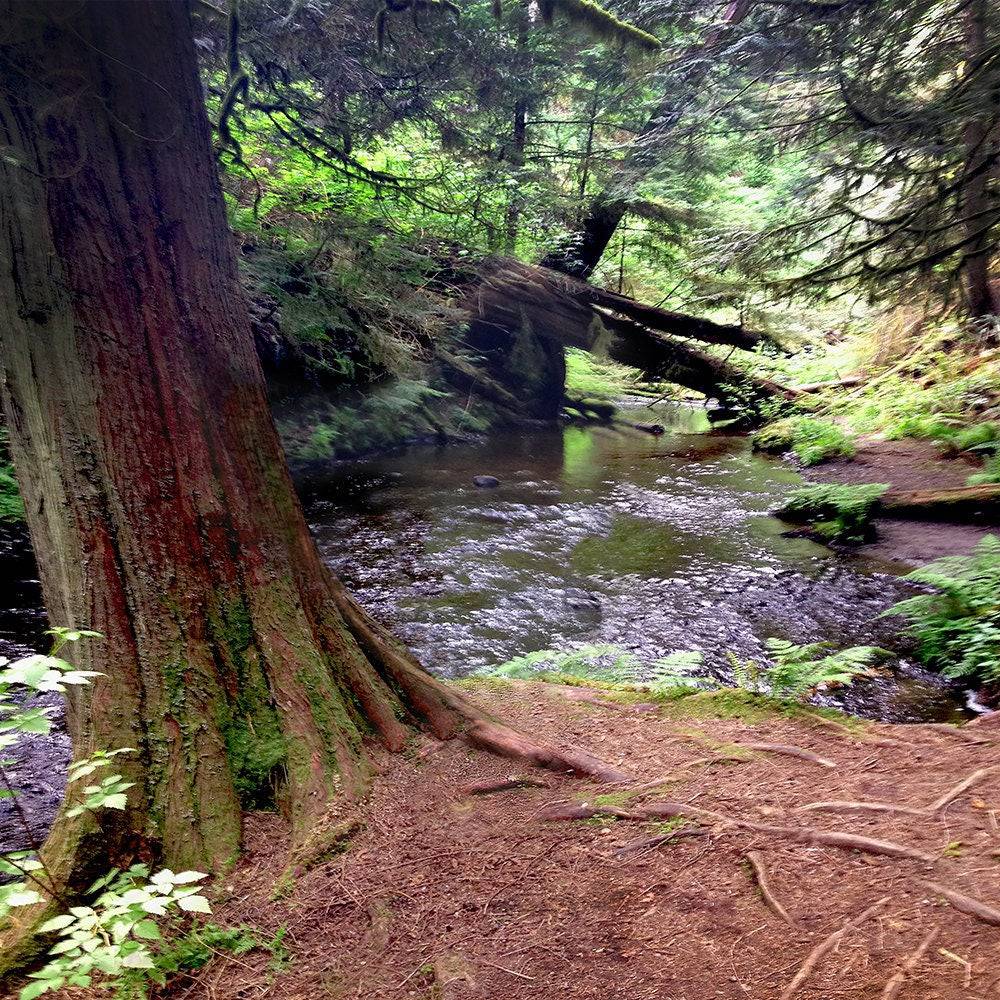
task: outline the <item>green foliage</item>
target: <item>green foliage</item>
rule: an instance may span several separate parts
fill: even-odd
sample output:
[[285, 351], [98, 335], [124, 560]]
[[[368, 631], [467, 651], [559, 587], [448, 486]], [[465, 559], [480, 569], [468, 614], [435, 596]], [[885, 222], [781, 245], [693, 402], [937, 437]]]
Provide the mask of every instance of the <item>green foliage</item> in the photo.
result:
[[[189, 913], [210, 913], [210, 906], [195, 884], [207, 876], [191, 871], [176, 874], [167, 869], [153, 873], [142, 864], [125, 871], [113, 870], [90, 886], [91, 903], [71, 906], [42, 923], [38, 933], [57, 935], [43, 965], [29, 975], [29, 983], [20, 990], [20, 1000], [33, 1000], [47, 992], [69, 987], [90, 987], [97, 980], [162, 981], [155, 962], [156, 943], [162, 939], [157, 919], [179, 911]], [[13, 662], [0, 658], [0, 755], [27, 735], [51, 732], [51, 707], [24, 707], [24, 696], [46, 692], [66, 693], [69, 688], [89, 685], [98, 672], [77, 669], [57, 655], [67, 644], [101, 636], [92, 630], [57, 627], [47, 630], [53, 641], [50, 654], [28, 656]], [[6, 880], [0, 887], [0, 921], [14, 908], [52, 902], [57, 895], [52, 890], [55, 880], [40, 858], [30, 852], [18, 851], [0, 855], [0, 876]], [[125, 810], [128, 790], [134, 785], [119, 774], [104, 775], [97, 783], [83, 786], [76, 805], [66, 811], [70, 817], [103, 809]], [[116, 757], [136, 752], [131, 747], [97, 751], [70, 764], [68, 778], [69, 789], [111, 765]], [[0, 797], [13, 799], [17, 811], [16, 791], [6, 769], [13, 762], [0, 756]]]
[[571, 397], [603, 401], [613, 401], [636, 390], [642, 376], [637, 370], [576, 348], [569, 348], [566, 352], [566, 394]]
[[915, 596], [896, 604], [885, 614], [898, 614], [907, 620], [909, 632], [917, 638], [920, 660], [951, 677], [966, 678], [975, 682], [995, 682], [1000, 680], [1000, 539], [991, 535], [982, 540], [971, 555], [946, 557], [910, 573], [906, 579], [934, 588], [932, 592]]
[[[291, 420], [279, 417], [278, 427], [291, 459], [307, 462], [321, 462], [397, 446], [412, 438], [441, 433], [444, 428], [432, 406], [447, 398], [447, 394], [418, 379], [401, 379], [391, 381], [351, 400], [320, 400], [308, 418]], [[448, 428], [455, 431], [476, 430], [475, 415], [463, 417], [448, 407], [444, 416], [453, 417]]]
[[570, 650], [547, 649], [531, 652], [484, 671], [486, 677], [529, 680], [561, 680], [565, 678], [613, 683], [626, 683], [633, 680], [641, 664], [635, 655], [614, 645], [600, 644], [589, 644]]
[[1000, 456], [992, 456], [986, 460], [981, 471], [973, 474], [969, 476], [967, 481], [968, 485], [986, 485], [1000, 483]]
[[756, 432], [752, 437], [752, 443], [755, 450], [773, 453], [792, 451], [804, 465], [811, 466], [836, 457], [854, 457], [855, 447], [852, 437], [835, 423], [806, 416], [793, 416], [776, 421]]
[[41, 933], [55, 933], [59, 939], [48, 951], [49, 958], [41, 969], [29, 975], [30, 983], [21, 989], [20, 1000], [31, 1000], [47, 992], [70, 986], [90, 987], [96, 976], [118, 981], [124, 976], [161, 982], [165, 979], [156, 962], [157, 943], [163, 940], [157, 919], [182, 911], [190, 913], [210, 913], [209, 904], [195, 884], [208, 876], [192, 871], [176, 873], [166, 869], [151, 874], [147, 865], [135, 865], [126, 872], [113, 871], [91, 886], [90, 894], [95, 894], [92, 904], [70, 907], [68, 912], [49, 919], [39, 929]]
[[872, 522], [877, 510], [879, 500], [888, 488], [888, 484], [845, 485], [832, 484], [814, 484], [792, 492], [776, 515], [790, 521], [809, 524], [826, 540], [855, 544], [870, 540], [873, 534]]
[[0, 522], [19, 523], [24, 521], [24, 507], [10, 458], [8, 447], [8, 433], [5, 427], [0, 423]]
[[871, 646], [850, 647], [838, 651], [832, 643], [822, 642], [799, 645], [780, 639], [772, 638], [767, 640], [766, 646], [775, 663], [766, 670], [766, 681], [771, 693], [777, 697], [800, 701], [805, 700], [820, 686], [838, 686], [850, 684], [857, 676], [870, 674], [873, 666], [892, 655], [887, 650]]

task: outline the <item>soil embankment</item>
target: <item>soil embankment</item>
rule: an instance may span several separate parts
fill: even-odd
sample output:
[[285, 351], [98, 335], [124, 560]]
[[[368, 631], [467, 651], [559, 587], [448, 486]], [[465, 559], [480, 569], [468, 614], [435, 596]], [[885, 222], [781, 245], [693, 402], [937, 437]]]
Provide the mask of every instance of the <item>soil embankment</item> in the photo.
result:
[[344, 851], [288, 878], [283, 821], [273, 814], [250, 818], [246, 858], [225, 883], [227, 901], [217, 904], [214, 921], [255, 926], [265, 938], [283, 929], [288, 961], [277, 965], [267, 949], [226, 957], [176, 983], [175, 998], [233, 1000], [238, 997], [493, 1000], [564, 997], [576, 1000], [735, 1000], [819, 1000], [887, 997], [940, 1000], [994, 996], [1000, 898], [1000, 782], [993, 729], [872, 725], [855, 729], [800, 713], [795, 719], [768, 712], [736, 693], [687, 699], [662, 707], [622, 703], [597, 690], [490, 681], [473, 691], [488, 709], [551, 740], [585, 747], [629, 773], [635, 782], [618, 788], [531, 772], [532, 785], [476, 795], [469, 786], [499, 785], [523, 770], [457, 743], [428, 743], [413, 754], [385, 758], [372, 797], [358, 812], [364, 825]]
[[[821, 482], [850, 484], [883, 483], [898, 491], [941, 490], [963, 486], [976, 467], [959, 458], [945, 460], [932, 442], [906, 439], [898, 441], [867, 440], [860, 443], [855, 458], [831, 461], [809, 469], [807, 474], [810, 479]], [[875, 542], [863, 547], [862, 552], [884, 559], [909, 565], [922, 564], [943, 556], [968, 554], [980, 539], [997, 528], [986, 525], [896, 518], [879, 518], [876, 523], [878, 536]]]

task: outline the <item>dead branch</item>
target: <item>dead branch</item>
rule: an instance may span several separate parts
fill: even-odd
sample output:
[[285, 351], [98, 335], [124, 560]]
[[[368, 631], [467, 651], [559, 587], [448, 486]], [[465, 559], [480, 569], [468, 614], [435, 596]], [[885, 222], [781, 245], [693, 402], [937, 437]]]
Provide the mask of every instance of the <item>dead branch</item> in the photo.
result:
[[1000, 765], [995, 765], [990, 767], [979, 769], [954, 786], [928, 807], [928, 811], [934, 813], [940, 812], [958, 797], [978, 784], [991, 774], [1000, 771]]
[[857, 916], [845, 922], [841, 928], [831, 934], [816, 946], [806, 959], [791, 982], [780, 995], [780, 1000], [788, 1000], [796, 994], [801, 986], [807, 981], [823, 958], [840, 943], [847, 933], [859, 926], [875, 914], [889, 901], [890, 897], [886, 896], [881, 899]]
[[799, 758], [825, 768], [836, 768], [835, 762], [798, 747], [789, 745], [766, 743], [740, 743], [739, 746], [749, 750]]
[[610, 806], [591, 806], [585, 803], [581, 804], [573, 803], [559, 803], [542, 808], [534, 817], [543, 822], [571, 821], [598, 818], [618, 819], [639, 822], [644, 822], [648, 818], [641, 813], [626, 810]]
[[887, 983], [881, 995], [881, 1000], [893, 1000], [898, 995], [910, 973], [915, 969], [940, 931], [939, 926], [931, 929], [921, 942], [917, 949], [907, 957], [901, 968], [893, 975]]
[[989, 924], [1000, 927], [1000, 911], [974, 898], [947, 887], [939, 883], [929, 881], [921, 883], [933, 892], [947, 900], [956, 909]]
[[777, 916], [788, 924], [795, 925], [796, 921], [791, 917], [775, 896], [770, 887], [768, 873], [762, 855], [756, 851], [748, 851], [746, 856], [758, 888], [765, 903]]

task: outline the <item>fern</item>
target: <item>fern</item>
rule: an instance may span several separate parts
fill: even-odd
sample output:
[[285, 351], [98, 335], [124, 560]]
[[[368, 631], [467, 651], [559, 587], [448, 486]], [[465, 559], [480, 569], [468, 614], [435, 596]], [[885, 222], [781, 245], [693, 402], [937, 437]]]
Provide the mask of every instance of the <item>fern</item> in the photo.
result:
[[918, 654], [924, 663], [942, 671], [946, 676], [968, 678], [978, 682], [994, 682], [1000, 679], [1000, 539], [990, 534], [980, 542], [972, 555], [946, 557], [910, 573], [905, 579], [933, 588], [932, 592], [918, 595], [898, 603], [883, 614], [898, 614], [908, 621], [908, 630], [918, 641]]
[[777, 512], [777, 516], [789, 521], [809, 524], [827, 540], [857, 543], [870, 540], [873, 534], [872, 522], [878, 507], [878, 502], [889, 487], [885, 484], [846, 485], [830, 484], [816, 484], [793, 491], [782, 508]]
[[784, 640], [772, 638], [767, 640], [767, 648], [774, 660], [774, 665], [767, 669], [766, 676], [772, 694], [778, 697], [795, 700], [804, 700], [822, 685], [847, 686], [859, 675], [870, 675], [874, 665], [893, 654], [879, 647], [859, 646], [831, 652], [832, 643], [822, 642], [799, 645]]

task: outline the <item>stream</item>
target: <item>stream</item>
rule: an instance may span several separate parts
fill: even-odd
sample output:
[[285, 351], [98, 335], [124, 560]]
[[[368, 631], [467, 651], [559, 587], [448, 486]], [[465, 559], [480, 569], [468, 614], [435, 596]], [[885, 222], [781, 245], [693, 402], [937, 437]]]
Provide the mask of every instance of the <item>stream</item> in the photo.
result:
[[[393, 627], [431, 671], [449, 677], [463, 676], [536, 650], [608, 644], [629, 651], [645, 666], [674, 651], [701, 651], [705, 673], [724, 680], [730, 675], [727, 654], [762, 661], [766, 638], [888, 646], [902, 654], [897, 669], [819, 698], [862, 716], [898, 722], [962, 718], [962, 692], [909, 662], [895, 622], [879, 614], [911, 591], [893, 567], [856, 555], [842, 556], [810, 541], [783, 537], [784, 526], [767, 514], [802, 477], [786, 463], [753, 455], [745, 438], [710, 432], [703, 410], [680, 406], [625, 409], [626, 419], [666, 425], [661, 437], [626, 428], [592, 425], [510, 432], [477, 443], [428, 446], [312, 471], [300, 484], [307, 515], [324, 558], [368, 610]], [[13, 657], [40, 648], [45, 621], [30, 558], [0, 549], [0, 656]], [[46, 829], [60, 801], [70, 747], [59, 725], [50, 737], [26, 737], [13, 770], [37, 836]], [[0, 802], [0, 849], [25, 845], [26, 835], [8, 802]], [[475, 476], [496, 476], [496, 488], [476, 487]]]

